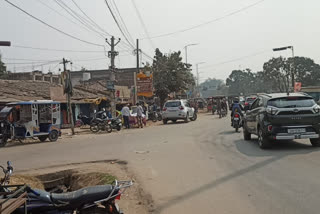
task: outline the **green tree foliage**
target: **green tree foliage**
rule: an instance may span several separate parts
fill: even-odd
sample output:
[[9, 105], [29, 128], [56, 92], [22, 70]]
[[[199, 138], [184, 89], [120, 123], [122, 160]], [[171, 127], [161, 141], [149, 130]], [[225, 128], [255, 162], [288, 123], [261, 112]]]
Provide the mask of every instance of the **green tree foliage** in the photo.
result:
[[269, 83], [269, 87], [271, 87], [271, 91], [278, 92], [284, 92], [288, 91], [289, 88], [291, 83], [290, 78], [290, 74], [291, 70], [290, 69], [290, 65], [286, 59], [281, 57], [277, 58], [273, 58], [271, 59], [263, 65], [263, 77], [264, 81]]
[[245, 70], [233, 70], [231, 74], [229, 76], [226, 81], [226, 85], [229, 86], [229, 94], [234, 95], [239, 95], [240, 93], [247, 94], [251, 93], [252, 90], [253, 92], [253, 87], [255, 87], [255, 74], [251, 72], [250, 68]]
[[156, 49], [152, 67], [153, 72], [155, 93], [160, 99], [162, 104], [167, 97], [169, 93], [175, 92], [179, 92], [184, 91], [191, 87], [195, 85], [194, 77], [190, 71], [190, 66], [182, 62], [181, 51], [170, 53], [172, 54], [165, 55], [158, 49]]
[[7, 73], [5, 64], [3, 63], [1, 59], [1, 54], [0, 57], [0, 77], [2, 77], [6, 75]]
[[209, 89], [218, 89], [218, 87], [219, 87], [223, 84], [223, 80], [213, 78], [209, 78], [207, 79], [202, 83], [200, 85], [201, 90], [204, 91], [208, 90]]
[[239, 95], [241, 93], [246, 94], [266, 92], [268, 93], [275, 92], [287, 92], [292, 85], [291, 73], [293, 72], [295, 77], [295, 82], [301, 82], [303, 86], [320, 86], [320, 65], [315, 63], [312, 59], [304, 57], [296, 57], [287, 59], [282, 57], [273, 58], [263, 64], [263, 71], [258, 72], [254, 73], [249, 70], [234, 70], [229, 76], [226, 81], [227, 86], [229, 86], [229, 94]]
[[303, 86], [319, 86], [320, 84], [320, 65], [315, 63], [312, 59], [304, 57], [295, 57], [294, 60], [291, 58], [288, 59], [288, 63], [294, 67], [293, 72], [294, 70], [295, 78], [296, 82], [301, 82]]

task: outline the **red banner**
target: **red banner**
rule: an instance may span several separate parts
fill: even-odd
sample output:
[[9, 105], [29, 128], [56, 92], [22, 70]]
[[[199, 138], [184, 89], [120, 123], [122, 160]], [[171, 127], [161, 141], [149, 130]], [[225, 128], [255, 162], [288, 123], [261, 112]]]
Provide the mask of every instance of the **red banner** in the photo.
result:
[[300, 92], [301, 90], [302, 85], [301, 82], [295, 82], [294, 89], [295, 92]]

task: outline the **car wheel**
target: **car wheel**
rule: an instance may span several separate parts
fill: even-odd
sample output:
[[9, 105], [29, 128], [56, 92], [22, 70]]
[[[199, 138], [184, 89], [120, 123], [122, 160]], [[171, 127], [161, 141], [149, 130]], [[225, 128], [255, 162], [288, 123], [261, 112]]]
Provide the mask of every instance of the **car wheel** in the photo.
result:
[[48, 137], [49, 136], [39, 136], [38, 138], [41, 142], [45, 142]]
[[168, 121], [165, 119], [163, 119], [163, 124], [167, 124]]
[[320, 138], [316, 138], [314, 139], [310, 139], [310, 141], [313, 147], [320, 147]]
[[53, 142], [57, 141], [59, 136], [58, 131], [54, 130], [50, 132], [49, 136], [48, 136], [50, 141]]
[[184, 118], [185, 123], [188, 123], [189, 121], [189, 114], [187, 113], [185, 120]]
[[244, 124], [243, 128], [243, 132], [244, 140], [248, 140], [246, 141], [251, 140], [251, 135], [247, 130]]
[[0, 147], [4, 147], [7, 143], [7, 138], [5, 137], [1, 138], [0, 139]]
[[270, 142], [266, 137], [263, 132], [262, 128], [259, 128], [258, 135], [258, 140], [259, 146], [261, 149], [265, 149], [270, 148], [271, 144]]

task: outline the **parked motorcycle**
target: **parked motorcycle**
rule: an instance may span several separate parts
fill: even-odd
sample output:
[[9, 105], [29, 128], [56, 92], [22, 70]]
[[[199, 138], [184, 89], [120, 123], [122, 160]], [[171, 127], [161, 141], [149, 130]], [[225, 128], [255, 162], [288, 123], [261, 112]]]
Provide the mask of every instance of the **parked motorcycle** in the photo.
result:
[[76, 121], [75, 126], [76, 127], [80, 127], [86, 125], [90, 125], [93, 119], [87, 116], [80, 113], [77, 117], [78, 120]]
[[242, 125], [241, 115], [239, 113], [235, 112], [232, 119], [232, 125], [234, 129], [235, 127], [235, 131], [238, 132], [238, 130]]
[[95, 112], [94, 118], [91, 120], [90, 125], [90, 130], [94, 133], [96, 133], [100, 131], [108, 131], [106, 132], [111, 133], [112, 131], [111, 121], [109, 120], [105, 111], [100, 111], [96, 113]]
[[104, 119], [98, 118], [94, 118], [96, 119], [93, 119], [90, 125], [90, 130], [94, 133], [96, 133], [100, 131], [107, 131], [109, 133], [113, 132], [112, 131], [112, 127], [111, 120], [107, 119], [109, 118]]
[[[119, 207], [116, 202], [116, 200], [120, 200], [120, 196], [124, 193], [127, 188], [133, 185], [133, 181], [118, 181], [116, 179], [113, 185], [100, 185], [83, 188], [72, 192], [62, 193], [52, 193], [37, 189], [33, 189], [27, 186], [25, 190], [28, 194], [26, 207], [23, 206], [19, 208], [14, 213], [21, 214], [25, 212], [35, 214], [71, 214], [75, 213], [84, 214], [100, 213], [111, 214], [122, 214]], [[0, 165], [6, 175], [1, 180], [0, 191], [6, 190], [4, 191], [9, 193], [4, 195], [3, 197], [10, 196], [10, 189], [8, 185], [13, 169], [9, 161], [6, 169]], [[20, 195], [16, 195], [17, 198]]]
[[109, 119], [110, 124], [112, 128], [112, 129], [116, 129], [116, 130], [120, 131], [122, 127], [122, 122], [121, 117], [118, 116], [118, 117], [114, 119], [110, 118], [112, 119]]

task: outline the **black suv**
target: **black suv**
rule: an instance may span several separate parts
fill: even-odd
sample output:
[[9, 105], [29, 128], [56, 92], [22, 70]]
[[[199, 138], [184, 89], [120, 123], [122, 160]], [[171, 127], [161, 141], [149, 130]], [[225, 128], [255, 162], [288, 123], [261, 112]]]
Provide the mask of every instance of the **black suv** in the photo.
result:
[[316, 104], [312, 97], [303, 93], [276, 93], [272, 94], [259, 94], [256, 100], [250, 105], [249, 109], [244, 116], [243, 134], [245, 140], [251, 140], [251, 134], [257, 135], [258, 137], [259, 146], [264, 149], [270, 147], [272, 141], [279, 140], [310, 139], [311, 144], [316, 147], [320, 146], [320, 140], [319, 136], [320, 126], [320, 106]]

